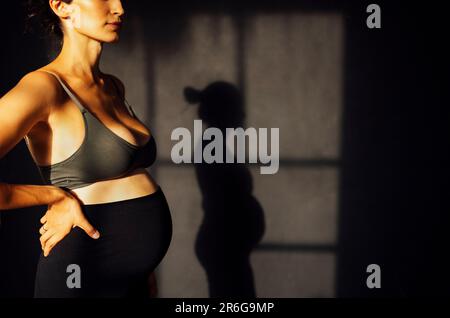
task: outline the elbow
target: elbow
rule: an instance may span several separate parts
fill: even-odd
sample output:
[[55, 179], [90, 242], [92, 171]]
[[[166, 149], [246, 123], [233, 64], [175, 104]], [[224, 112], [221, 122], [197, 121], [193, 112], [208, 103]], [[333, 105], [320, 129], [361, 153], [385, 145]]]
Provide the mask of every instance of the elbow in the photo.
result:
[[0, 182], [0, 210], [4, 210], [8, 209], [10, 201], [11, 201], [11, 192], [10, 187], [8, 184]]
[[[7, 152], [7, 150], [5, 146], [5, 142], [4, 144], [3, 140], [1, 140], [0, 145], [0, 160], [2, 160], [5, 156]], [[0, 183], [1, 185], [1, 181]]]

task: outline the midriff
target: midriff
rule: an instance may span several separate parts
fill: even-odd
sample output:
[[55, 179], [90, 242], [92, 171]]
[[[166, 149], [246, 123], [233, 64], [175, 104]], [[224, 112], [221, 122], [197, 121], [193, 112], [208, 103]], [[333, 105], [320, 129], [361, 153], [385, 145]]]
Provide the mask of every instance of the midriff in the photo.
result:
[[123, 177], [114, 179], [99, 181], [84, 187], [70, 190], [70, 192], [74, 195], [85, 205], [93, 204], [108, 203], [131, 199], [140, 197], [154, 193], [157, 189], [158, 185], [144, 168], [139, 168]]

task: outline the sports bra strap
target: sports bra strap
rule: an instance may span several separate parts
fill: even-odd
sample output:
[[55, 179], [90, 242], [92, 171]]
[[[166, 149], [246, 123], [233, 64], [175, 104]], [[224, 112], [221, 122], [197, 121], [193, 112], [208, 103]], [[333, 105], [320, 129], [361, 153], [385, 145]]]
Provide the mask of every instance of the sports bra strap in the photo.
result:
[[49, 73], [55, 76], [62, 86], [63, 88], [69, 96], [80, 109], [84, 114], [86, 111], [86, 110], [79, 100], [72, 92], [64, 83], [59, 76], [55, 73], [45, 70], [39, 70], [41, 71]]
[[[126, 99], [124, 95], [123, 101], [128, 108], [132, 116], [136, 118], [137, 117], [133, 110], [131, 106]], [[112, 77], [110, 78], [114, 85], [118, 94], [119, 97], [120, 95], [120, 90], [115, 81]]]
[[125, 104], [129, 109], [133, 117], [137, 118], [136, 114], [135, 114], [133, 109], [132, 108], [132, 107], [124, 97], [124, 102]]

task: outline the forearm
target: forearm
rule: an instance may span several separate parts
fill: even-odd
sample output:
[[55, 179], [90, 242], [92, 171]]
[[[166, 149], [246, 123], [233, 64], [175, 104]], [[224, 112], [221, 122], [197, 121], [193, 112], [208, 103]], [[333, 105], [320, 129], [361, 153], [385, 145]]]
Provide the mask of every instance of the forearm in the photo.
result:
[[49, 185], [30, 185], [12, 184], [0, 183], [0, 210], [5, 210], [25, 208], [27, 207], [52, 204], [64, 198], [64, 191], [57, 187]]

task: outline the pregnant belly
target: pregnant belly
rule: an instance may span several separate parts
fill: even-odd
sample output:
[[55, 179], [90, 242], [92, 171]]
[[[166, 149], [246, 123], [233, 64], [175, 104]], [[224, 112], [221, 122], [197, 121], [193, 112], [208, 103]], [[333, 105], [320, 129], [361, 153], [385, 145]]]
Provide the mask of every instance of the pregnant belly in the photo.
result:
[[153, 193], [157, 190], [158, 185], [144, 168], [140, 168], [120, 178], [100, 181], [84, 187], [71, 190], [71, 193], [79, 199], [84, 205], [115, 202], [130, 199], [136, 198]]

